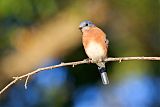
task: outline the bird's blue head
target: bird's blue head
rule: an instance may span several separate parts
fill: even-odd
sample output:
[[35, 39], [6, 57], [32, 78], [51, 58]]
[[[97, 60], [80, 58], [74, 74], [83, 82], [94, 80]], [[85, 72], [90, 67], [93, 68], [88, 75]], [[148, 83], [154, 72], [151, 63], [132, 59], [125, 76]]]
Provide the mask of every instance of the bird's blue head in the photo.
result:
[[95, 26], [91, 21], [87, 20], [86, 20], [82, 22], [81, 22], [79, 26], [79, 29], [82, 30], [84, 28], [94, 27]]

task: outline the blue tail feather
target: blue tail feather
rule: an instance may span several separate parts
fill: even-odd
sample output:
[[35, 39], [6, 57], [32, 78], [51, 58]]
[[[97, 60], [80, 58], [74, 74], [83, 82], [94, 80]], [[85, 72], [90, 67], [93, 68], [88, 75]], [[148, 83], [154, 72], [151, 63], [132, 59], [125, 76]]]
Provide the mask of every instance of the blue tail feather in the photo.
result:
[[103, 84], [106, 84], [104, 85], [109, 84], [109, 80], [106, 72], [106, 67], [98, 67], [98, 69], [101, 75], [101, 77]]

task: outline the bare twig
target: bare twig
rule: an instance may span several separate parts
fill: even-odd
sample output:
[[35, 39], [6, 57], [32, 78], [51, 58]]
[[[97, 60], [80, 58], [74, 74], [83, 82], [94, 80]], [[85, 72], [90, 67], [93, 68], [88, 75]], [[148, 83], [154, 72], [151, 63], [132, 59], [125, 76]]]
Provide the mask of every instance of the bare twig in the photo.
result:
[[24, 87], [25, 85], [25, 89], [27, 89], [27, 86], [28, 80], [30, 76], [29, 74], [26, 79], [25, 83]]
[[[66, 63], [62, 63], [60, 64], [47, 67], [37, 69], [37, 70], [31, 72], [20, 76], [14, 77], [13, 78], [14, 80], [12, 81], [0, 91], [0, 95], [1, 94], [6, 90], [12, 85], [17, 82], [17, 81], [22, 79], [25, 78], [26, 78], [25, 83], [25, 89], [27, 89], [27, 86], [28, 80], [30, 76], [35, 74], [41, 71], [48, 70], [61, 67], [66, 66], [72, 66], [74, 67], [76, 65], [91, 63], [95, 63], [94, 61], [90, 60], [82, 60], [84, 61], [79, 61]], [[117, 58], [107, 58], [103, 61], [106, 62], [113, 61], [117, 61], [121, 62], [123, 61], [138, 60], [151, 60], [160, 61], [160, 57], [121, 57]]]

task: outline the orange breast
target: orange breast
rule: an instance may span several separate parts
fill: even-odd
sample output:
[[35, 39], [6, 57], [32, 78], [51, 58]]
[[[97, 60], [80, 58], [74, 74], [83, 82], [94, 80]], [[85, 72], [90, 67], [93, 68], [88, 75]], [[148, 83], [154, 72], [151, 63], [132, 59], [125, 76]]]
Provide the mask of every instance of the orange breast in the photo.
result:
[[83, 32], [83, 37], [82, 38], [83, 44], [85, 49], [87, 49], [87, 48], [90, 43], [91, 42], [95, 42], [101, 45], [103, 48], [107, 56], [108, 42], [107, 40], [106, 42], [106, 36], [104, 32], [100, 29], [97, 27], [91, 27], [91, 28]]

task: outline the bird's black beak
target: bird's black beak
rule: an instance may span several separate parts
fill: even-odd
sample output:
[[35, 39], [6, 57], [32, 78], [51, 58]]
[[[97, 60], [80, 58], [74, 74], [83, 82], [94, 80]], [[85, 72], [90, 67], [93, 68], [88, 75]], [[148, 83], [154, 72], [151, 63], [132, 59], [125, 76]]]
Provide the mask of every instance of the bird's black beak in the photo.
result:
[[82, 28], [83, 27], [79, 26], [79, 30], [82, 30]]

